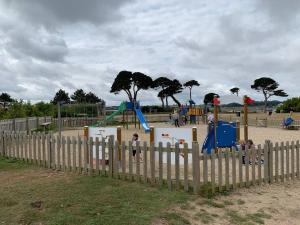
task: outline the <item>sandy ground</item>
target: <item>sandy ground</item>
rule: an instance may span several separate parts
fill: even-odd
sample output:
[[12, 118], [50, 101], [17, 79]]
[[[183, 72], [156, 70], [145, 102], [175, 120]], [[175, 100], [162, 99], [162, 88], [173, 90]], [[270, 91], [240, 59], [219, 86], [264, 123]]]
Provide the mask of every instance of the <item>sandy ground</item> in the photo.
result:
[[[293, 141], [300, 140], [300, 130], [287, 130], [279, 128], [250, 127], [249, 128], [249, 139], [252, 139], [256, 145], [263, 144], [266, 140], [270, 140], [274, 142], [280, 142]], [[149, 142], [150, 138], [150, 135], [145, 133], [143, 129], [134, 128], [134, 126], [130, 126], [128, 130], [122, 127], [122, 140], [129, 141], [134, 133], [138, 133], [140, 137], [141, 141], [145, 141]], [[198, 139], [199, 143], [203, 143], [205, 139], [207, 132], [207, 126], [202, 124], [198, 125], [187, 125], [182, 127], [197, 127], [198, 135]], [[78, 135], [83, 136], [83, 130], [68, 130], [61, 133], [65, 136], [73, 136], [77, 137]], [[173, 127], [169, 124], [165, 123], [152, 123], [154, 124], [149, 124], [150, 126], [159, 127]], [[244, 128], [241, 126], [241, 139], [243, 139], [244, 132]]]
[[258, 224], [253, 221], [261, 219], [266, 225], [296, 225], [300, 224], [300, 181], [296, 181], [292, 183], [267, 185], [260, 187], [254, 187], [246, 189], [241, 189], [227, 196], [220, 196], [208, 201], [207, 199], [199, 198], [192, 201], [188, 204], [175, 209], [179, 213], [183, 215], [193, 224], [222, 224], [226, 225], [233, 224]]

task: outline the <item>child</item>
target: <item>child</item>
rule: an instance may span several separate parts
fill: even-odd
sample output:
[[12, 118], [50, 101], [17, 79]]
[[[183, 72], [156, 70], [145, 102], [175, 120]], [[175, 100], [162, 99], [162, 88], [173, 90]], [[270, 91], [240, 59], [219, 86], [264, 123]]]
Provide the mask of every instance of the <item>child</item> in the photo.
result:
[[177, 112], [178, 111], [174, 111], [173, 115], [172, 116], [174, 121], [175, 127], [180, 127], [179, 122], [179, 116]]
[[[137, 133], [134, 133], [132, 139], [132, 154], [135, 160], [135, 158], [137, 150], [137, 143], [140, 142], [140, 141], [139, 137]], [[139, 150], [139, 153], [141, 153], [141, 150]]]

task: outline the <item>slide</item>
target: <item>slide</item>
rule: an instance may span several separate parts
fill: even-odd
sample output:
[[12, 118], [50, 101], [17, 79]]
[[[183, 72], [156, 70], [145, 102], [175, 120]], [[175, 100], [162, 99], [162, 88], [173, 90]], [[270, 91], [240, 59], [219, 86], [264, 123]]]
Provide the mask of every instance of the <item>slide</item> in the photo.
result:
[[145, 131], [146, 132], [150, 132], [150, 129], [144, 117], [144, 116], [141, 111], [140, 108], [135, 108], [135, 111], [137, 116]]
[[215, 140], [214, 133], [214, 129], [212, 125], [211, 129], [208, 134], [203, 144], [202, 149], [202, 150], [206, 150], [207, 152], [207, 154], [211, 154], [211, 151], [216, 148], [215, 147], [214, 138]]
[[110, 115], [106, 117], [106, 121], [110, 121], [117, 115], [121, 113], [125, 110], [126, 110], [127, 104], [126, 106], [126, 102], [122, 102], [118, 108], [119, 109], [115, 112], [114, 112]]

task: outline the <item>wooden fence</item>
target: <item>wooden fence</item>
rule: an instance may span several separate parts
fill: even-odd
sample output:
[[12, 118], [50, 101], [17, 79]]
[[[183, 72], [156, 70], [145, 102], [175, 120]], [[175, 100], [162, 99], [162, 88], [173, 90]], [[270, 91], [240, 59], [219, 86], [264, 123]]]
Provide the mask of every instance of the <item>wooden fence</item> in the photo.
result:
[[[249, 126], [264, 127], [275, 127], [277, 128], [282, 127], [283, 121], [282, 119], [267, 118], [261, 118], [255, 117], [257, 118], [248, 118], [248, 124]], [[219, 114], [219, 119], [222, 120], [230, 122], [235, 121], [239, 121], [242, 126], [244, 122], [243, 116], [238, 117], [234, 115], [230, 115], [222, 114], [220, 116]], [[295, 120], [293, 123], [293, 125], [298, 126], [300, 126], [300, 120]]]
[[[132, 142], [124, 143], [119, 143], [111, 137], [108, 141], [96, 139], [81, 139], [81, 137], [61, 137], [39, 133], [31, 135], [20, 133], [1, 133], [0, 138], [0, 155], [16, 159], [49, 168], [83, 174], [92, 175], [102, 175], [132, 181], [151, 184], [155, 186], [161, 186], [165, 185], [171, 190], [182, 189], [196, 193], [204, 189], [214, 192], [265, 184], [265, 183], [282, 182], [296, 179], [300, 179], [299, 166], [299, 142], [273, 143], [266, 141], [264, 145], [238, 152], [230, 149], [222, 149], [209, 155], [201, 152], [199, 144], [195, 142], [192, 146], [184, 145], [184, 148], [179, 148], [179, 145], [163, 147], [161, 143], [156, 147], [146, 142], [132, 146]], [[136, 149], [136, 158], [132, 153]]]
[[[29, 118], [19, 118], [8, 120], [4, 120], [0, 121], [0, 131], [27, 131], [28, 134], [31, 131], [40, 128], [43, 123], [50, 123], [57, 127], [59, 119], [50, 117], [31, 117]], [[104, 119], [103, 117], [99, 118], [93, 117], [65, 117], [61, 119], [62, 128], [75, 128], [92, 125]], [[270, 119], [266, 118], [265, 119], [259, 118], [249, 118], [248, 124], [249, 126], [266, 127], [282, 127], [282, 120], [274, 119], [275, 118]], [[169, 115], [164, 114], [158, 115], [160, 114], [152, 115], [145, 115], [146, 121], [150, 122], [165, 122], [169, 121]], [[220, 114], [219, 118], [222, 120], [231, 122], [234, 121], [240, 121], [241, 125], [243, 125], [243, 116], [239, 117], [232, 115]], [[122, 116], [116, 116], [114, 121], [122, 122]], [[134, 122], [134, 116], [130, 114], [129, 118], [129, 122]], [[296, 126], [300, 126], [300, 119], [293, 122]]]

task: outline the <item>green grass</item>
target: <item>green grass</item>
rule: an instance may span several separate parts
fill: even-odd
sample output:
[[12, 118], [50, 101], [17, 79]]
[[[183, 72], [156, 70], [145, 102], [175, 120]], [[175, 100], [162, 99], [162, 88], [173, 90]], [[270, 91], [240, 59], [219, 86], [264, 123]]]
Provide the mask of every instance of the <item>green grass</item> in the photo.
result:
[[29, 168], [29, 165], [24, 162], [16, 160], [17, 159], [10, 159], [0, 156], [0, 172], [2, 171], [17, 170], [22, 169]]
[[155, 219], [168, 221], [168, 224], [189, 224], [189, 222], [177, 213], [173, 213], [170, 209], [177, 204], [181, 205], [184, 204], [191, 198], [189, 194], [182, 192], [170, 192], [165, 189], [159, 189], [144, 185], [96, 176], [98, 177], [91, 177], [60, 173], [54, 171], [41, 169], [36, 167], [32, 167], [16, 161], [0, 158], [0, 224], [44, 224], [59, 225], [70, 224], [74, 225], [111, 224], [150, 224]]

